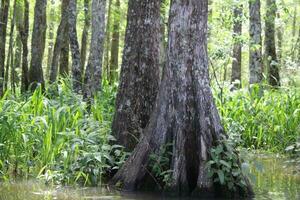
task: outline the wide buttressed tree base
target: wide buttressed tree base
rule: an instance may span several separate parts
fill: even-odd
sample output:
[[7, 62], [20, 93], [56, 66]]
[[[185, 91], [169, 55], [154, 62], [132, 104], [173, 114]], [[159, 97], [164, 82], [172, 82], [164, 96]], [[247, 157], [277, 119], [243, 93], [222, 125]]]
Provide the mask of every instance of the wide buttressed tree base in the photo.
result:
[[[149, 171], [150, 156], [154, 153], [158, 154], [161, 148], [167, 144], [173, 144], [170, 150], [172, 154], [168, 168], [172, 171], [171, 181], [166, 185], [164, 189], [178, 195], [188, 195], [205, 196], [208, 194], [213, 196], [223, 192], [227, 192], [226, 189], [215, 183], [208, 176], [208, 170], [205, 165], [209, 159], [210, 149], [218, 144], [224, 133], [220, 118], [214, 102], [209, 82], [207, 48], [207, 0], [173, 0], [171, 6], [169, 22], [169, 40], [167, 54], [167, 63], [163, 73], [163, 78], [154, 111], [140, 141], [126, 162], [112, 179], [109, 184], [119, 186], [125, 190], [137, 190], [146, 188], [149, 189], [149, 179], [153, 178]], [[251, 187], [248, 183], [247, 189], [242, 193], [251, 193]], [[249, 183], [248, 181], [245, 177], [245, 182]], [[236, 192], [238, 195], [241, 191]]]

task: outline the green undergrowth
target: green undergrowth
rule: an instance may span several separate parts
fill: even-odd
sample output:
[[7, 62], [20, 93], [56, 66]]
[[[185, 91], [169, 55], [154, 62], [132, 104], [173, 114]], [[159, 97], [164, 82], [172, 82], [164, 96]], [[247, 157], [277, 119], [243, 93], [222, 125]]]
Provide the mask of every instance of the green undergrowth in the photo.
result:
[[[48, 87], [43, 93], [39, 87], [33, 94], [21, 95], [14, 95], [8, 91], [0, 101], [0, 181], [18, 178], [39, 178], [53, 184], [65, 184], [98, 185], [106, 181], [106, 177], [119, 168], [128, 155], [121, 146], [113, 145], [114, 138], [111, 134], [111, 124], [113, 116], [115, 96], [117, 87], [104, 83], [102, 93], [94, 99], [92, 106], [88, 106], [83, 100], [81, 96], [73, 93], [68, 80], [62, 80]], [[297, 158], [299, 151], [300, 122], [300, 90], [295, 88], [288, 89], [284, 88], [276, 90], [266, 90], [262, 93], [258, 87], [253, 86], [252, 90], [246, 89], [233, 91], [225, 90], [221, 93], [215, 89], [215, 99], [227, 133], [240, 146], [251, 149], [283, 153], [287, 151], [293, 156]], [[162, 167], [162, 163], [170, 161], [155, 157], [154, 161], [152, 173], [159, 178], [159, 182], [169, 182], [172, 171]], [[216, 169], [216, 174], [211, 174], [221, 181], [244, 184], [224, 174], [224, 181], [222, 174]], [[238, 159], [230, 156], [227, 160]], [[296, 158], [294, 162], [300, 162]], [[210, 167], [220, 166], [216, 164]]]
[[112, 168], [117, 169], [125, 159], [122, 147], [111, 144], [114, 139], [110, 134], [110, 130], [112, 118], [114, 111], [114, 101], [116, 88], [104, 83], [104, 85], [101, 97], [94, 99], [94, 103], [88, 112], [86, 103], [82, 101], [82, 97], [77, 95], [72, 92], [69, 81], [63, 80], [51, 86], [44, 92], [39, 88], [31, 95], [15, 96], [8, 92], [0, 101], [0, 180], [9, 180], [16, 177], [31, 178], [39, 177], [49, 183], [58, 184], [68, 184], [79, 183], [85, 185], [96, 185], [102, 182], [106, 175]]
[[223, 123], [229, 135], [235, 135], [241, 139], [241, 145], [246, 148], [263, 150], [267, 151], [283, 153], [285, 152], [285, 148], [295, 143], [300, 136], [300, 88], [282, 88], [275, 90], [267, 90], [262, 91], [258, 86], [252, 86], [251, 89], [246, 88], [241, 90], [232, 91], [226, 90], [220, 96], [220, 92], [216, 91], [216, 103], [223, 120]]

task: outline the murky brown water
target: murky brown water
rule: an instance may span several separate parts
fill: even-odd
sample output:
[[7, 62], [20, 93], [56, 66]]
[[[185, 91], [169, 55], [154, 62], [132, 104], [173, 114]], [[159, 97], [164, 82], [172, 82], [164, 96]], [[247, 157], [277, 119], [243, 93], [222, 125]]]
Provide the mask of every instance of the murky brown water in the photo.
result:
[[[142, 194], [121, 194], [110, 192], [104, 188], [85, 188], [63, 187], [53, 187], [45, 186], [43, 183], [35, 181], [22, 181], [24, 182], [8, 183], [4, 183], [0, 184], [0, 200], [100, 200], [98, 199], [105, 200], [117, 199], [128, 200], [140, 200], [163, 199], [167, 199], [156, 195]], [[283, 199], [292, 200], [300, 200], [300, 174], [293, 174], [294, 166], [286, 167], [285, 163], [286, 159], [277, 157], [273, 155], [260, 155], [255, 158], [255, 162], [264, 164], [262, 170], [252, 168], [252, 173], [256, 175], [255, 186], [256, 195], [254, 199], [261, 200], [279, 200]]]

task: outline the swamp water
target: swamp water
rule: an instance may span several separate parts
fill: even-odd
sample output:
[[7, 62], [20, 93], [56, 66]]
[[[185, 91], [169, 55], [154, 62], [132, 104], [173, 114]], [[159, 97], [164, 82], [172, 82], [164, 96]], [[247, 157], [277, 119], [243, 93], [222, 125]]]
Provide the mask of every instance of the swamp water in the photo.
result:
[[[45, 186], [43, 183], [32, 181], [24, 181], [26, 182], [6, 183], [0, 183], [0, 200], [101, 200], [110, 200], [114, 199], [131, 200], [141, 200], [170, 199], [156, 196], [158, 195], [138, 194], [118, 194], [111, 192], [104, 188], [94, 188], [54, 187]], [[296, 166], [291, 166], [287, 167], [286, 159], [271, 155], [259, 155], [252, 161], [262, 167], [253, 167], [251, 171], [256, 177], [252, 182], [254, 182], [254, 187], [256, 195], [254, 199], [257, 200], [279, 200], [283, 199], [292, 200], [300, 200], [300, 174], [294, 174]], [[179, 198], [175, 198], [174, 200], [179, 200]]]

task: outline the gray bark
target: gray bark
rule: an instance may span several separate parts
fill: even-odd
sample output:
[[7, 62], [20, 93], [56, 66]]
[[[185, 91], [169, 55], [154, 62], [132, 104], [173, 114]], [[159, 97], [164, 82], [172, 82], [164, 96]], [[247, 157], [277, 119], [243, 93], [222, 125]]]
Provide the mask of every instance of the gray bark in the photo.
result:
[[277, 9], [276, 2], [276, 0], [267, 0], [266, 2], [267, 8], [265, 22], [265, 57], [266, 65], [268, 72], [268, 80], [270, 85], [276, 87], [280, 86], [279, 64], [277, 57], [276, 49], [275, 34], [275, 21]]
[[22, 26], [20, 26], [20, 33], [22, 44], [22, 71], [21, 92], [23, 93], [29, 90], [29, 82], [28, 63], [28, 46], [29, 28], [29, 4], [28, 0], [24, 0], [24, 9], [23, 18], [24, 22]]
[[88, 35], [90, 27], [90, 7], [89, 0], [84, 0], [84, 16], [85, 14], [84, 26], [82, 34], [81, 47], [81, 69], [83, 73], [85, 69], [87, 51]]
[[263, 74], [262, 53], [262, 35], [261, 37], [262, 32], [261, 23], [260, 0], [249, 0], [250, 24], [250, 56], [249, 60], [250, 80], [250, 84], [261, 83], [261, 82], [263, 78]]
[[224, 132], [218, 112], [214, 103], [209, 82], [207, 48], [207, 0], [173, 0], [171, 6], [169, 24], [169, 40], [167, 54], [167, 61], [163, 76], [162, 82], [154, 111], [151, 117], [149, 124], [144, 131], [144, 136], [138, 144], [129, 158], [113, 178], [111, 184], [121, 183], [123, 189], [130, 190], [140, 189], [143, 185], [148, 169], [149, 157], [152, 152], [157, 153], [162, 145], [169, 143], [173, 143], [172, 154], [172, 160], [169, 167], [172, 171], [172, 179], [171, 183], [167, 188], [172, 194], [183, 195], [188, 195], [192, 193], [195, 195], [217, 195], [218, 191], [213, 191], [214, 187], [213, 181], [208, 178], [208, 173], [205, 166], [206, 162], [209, 158], [209, 151], [212, 146], [217, 143], [219, 139]]
[[67, 77], [69, 74], [69, 53], [70, 51], [69, 28], [67, 24], [64, 28], [62, 35], [62, 40], [60, 56], [59, 73], [60, 76], [63, 77]]
[[43, 70], [42, 66], [45, 47], [46, 32], [47, 26], [46, 21], [47, 17], [46, 16], [47, 0], [38, 0], [40, 1], [36, 1], [34, 13], [34, 22], [32, 35], [31, 54], [31, 64], [30, 68], [29, 73], [30, 86], [33, 91], [36, 88], [38, 84], [41, 84], [43, 88], [44, 86], [44, 81]]
[[126, 147], [127, 150], [132, 150], [137, 142], [140, 135], [140, 130], [146, 127], [150, 116], [153, 110], [154, 104], [157, 94], [159, 82], [159, 76], [160, 26], [160, 0], [130, 0], [128, 7], [127, 26], [125, 38], [125, 45], [123, 53], [123, 60], [121, 68], [120, 81], [116, 102], [116, 112], [113, 120], [112, 131], [113, 135], [117, 138], [118, 143]]
[[68, 8], [69, 14], [68, 20], [69, 32], [70, 46], [72, 57], [72, 74], [73, 90], [78, 93], [80, 93], [82, 89], [82, 74], [81, 67], [80, 52], [78, 40], [77, 35], [77, 30], [76, 26], [77, 22], [77, 0], [69, 0], [69, 4]]
[[1, 0], [0, 20], [0, 97], [4, 96], [3, 95], [4, 84], [5, 66], [5, 62], [6, 48], [5, 50], [6, 42], [7, 24], [8, 19], [9, 3], [11, 1], [7, 0]]
[[101, 90], [102, 74], [102, 62], [104, 49], [105, 29], [105, 16], [106, 4], [106, 0], [92, 0], [92, 32], [89, 58], [87, 68], [86, 66], [85, 80], [84, 98], [90, 100]]
[[[62, 61], [61, 55], [63, 57], [62, 52], [63, 47], [68, 48], [69, 48], [69, 31], [68, 20], [65, 20], [69, 18], [68, 10], [69, 0], [62, 0], [61, 9], [61, 20], [59, 26], [57, 30], [57, 34], [54, 46], [52, 61], [50, 72], [50, 83], [52, 83], [56, 81], [57, 75], [58, 70], [59, 60]], [[65, 63], [68, 64], [68, 63], [69, 62]], [[63, 65], [59, 66], [62, 67], [62, 66]]]
[[234, 83], [234, 87], [236, 88], [240, 88], [241, 86], [241, 80], [242, 54], [242, 46], [240, 36], [241, 38], [242, 32], [242, 25], [243, 9], [242, 5], [236, 5], [233, 12], [234, 13], [233, 18], [234, 18], [233, 29], [233, 38], [234, 42], [233, 51], [232, 72], [231, 77], [231, 83]]

